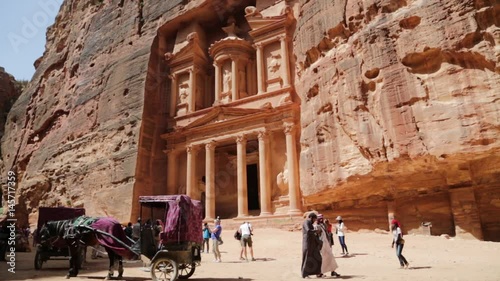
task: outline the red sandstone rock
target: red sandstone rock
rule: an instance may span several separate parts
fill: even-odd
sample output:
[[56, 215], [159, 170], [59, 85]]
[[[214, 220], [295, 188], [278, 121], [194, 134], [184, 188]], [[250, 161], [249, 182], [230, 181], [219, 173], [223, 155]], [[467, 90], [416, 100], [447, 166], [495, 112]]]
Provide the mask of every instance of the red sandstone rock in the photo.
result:
[[[500, 230], [497, 214], [500, 210], [499, 171], [499, 90], [500, 86], [498, 5], [491, 1], [342, 0], [294, 1], [257, 1], [256, 7], [265, 16], [280, 14], [285, 2], [293, 8], [296, 21], [293, 48], [296, 71], [293, 83], [301, 101], [301, 141], [300, 170], [301, 190], [306, 208], [319, 210], [330, 216], [342, 215], [350, 229], [386, 227], [388, 213], [395, 213], [407, 230], [418, 229], [422, 221], [432, 221], [435, 233], [472, 233], [476, 238], [495, 239]], [[166, 185], [165, 142], [159, 137], [168, 129], [167, 72], [163, 63], [165, 54], [173, 51], [173, 47], [165, 43], [184, 23], [199, 19], [212, 23], [222, 20], [237, 7], [244, 8], [246, 1], [180, 1], [105, 1], [101, 4], [90, 4], [85, 1], [64, 2], [55, 24], [47, 31], [47, 51], [37, 63], [37, 71], [30, 86], [16, 103], [10, 113], [2, 146], [6, 166], [16, 165], [21, 180], [19, 190], [20, 214], [34, 214], [39, 205], [64, 205], [83, 206], [94, 215], [112, 215], [123, 221], [129, 220], [131, 206], [138, 195], [163, 193]], [[137, 215], [136, 204], [131, 215]]]

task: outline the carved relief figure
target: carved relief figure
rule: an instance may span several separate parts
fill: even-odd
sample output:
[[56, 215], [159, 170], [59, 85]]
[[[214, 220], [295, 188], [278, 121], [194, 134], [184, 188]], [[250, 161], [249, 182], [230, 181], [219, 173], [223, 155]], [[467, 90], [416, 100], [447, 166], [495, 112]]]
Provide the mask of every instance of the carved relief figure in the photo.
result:
[[271, 60], [268, 67], [269, 72], [274, 74], [280, 70], [281, 66], [281, 55], [279, 54], [271, 54]]
[[183, 83], [179, 85], [179, 104], [182, 104], [187, 103], [188, 99], [189, 91], [189, 87], [188, 83]]

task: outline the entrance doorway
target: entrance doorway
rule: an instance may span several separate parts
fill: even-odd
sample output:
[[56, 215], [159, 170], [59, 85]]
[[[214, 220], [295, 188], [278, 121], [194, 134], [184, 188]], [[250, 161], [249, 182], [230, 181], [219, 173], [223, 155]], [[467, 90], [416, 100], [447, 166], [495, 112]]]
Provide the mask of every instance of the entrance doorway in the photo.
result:
[[249, 211], [254, 210], [260, 210], [259, 197], [258, 174], [257, 164], [249, 164], [251, 165], [247, 165], [247, 187], [248, 209]]

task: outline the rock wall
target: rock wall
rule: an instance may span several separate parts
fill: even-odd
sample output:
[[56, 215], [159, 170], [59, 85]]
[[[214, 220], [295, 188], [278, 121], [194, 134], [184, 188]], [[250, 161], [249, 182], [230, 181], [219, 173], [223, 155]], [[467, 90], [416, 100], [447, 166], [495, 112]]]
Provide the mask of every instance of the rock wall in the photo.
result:
[[301, 189], [305, 208], [319, 210], [329, 216], [344, 215], [350, 228], [387, 228], [387, 217], [394, 215], [401, 220], [406, 231], [418, 231], [421, 222], [432, 221], [434, 234], [447, 233], [494, 240], [500, 231], [500, 222], [496, 215], [500, 210], [500, 161], [498, 89], [500, 85], [498, 1], [356, 0], [239, 1], [219, 0], [134, 1], [130, 0], [97, 1], [65, 0], [54, 24], [47, 31], [46, 53], [35, 63], [37, 70], [31, 82], [10, 111], [2, 144], [4, 166], [17, 171], [19, 180], [17, 213], [21, 223], [35, 221], [37, 207], [61, 205], [84, 206], [90, 215], [111, 215], [125, 222], [136, 217], [138, 210], [137, 195], [165, 193], [165, 144], [159, 136], [168, 128], [168, 70], [163, 62], [164, 54], [173, 51], [177, 29], [194, 18], [224, 22], [235, 6], [254, 5], [269, 12], [285, 3], [293, 8], [296, 20], [293, 47], [295, 65], [294, 84], [301, 101], [301, 142], [300, 169]]
[[[4, 127], [7, 120], [7, 115], [15, 101], [19, 96], [21, 92], [20, 86], [16, 85], [16, 81], [14, 77], [5, 71], [4, 67], [0, 67], [0, 141], [4, 134]], [[0, 146], [0, 185], [1, 183], [3, 188], [4, 184], [4, 175], [6, 175], [4, 168], [3, 162], [1, 158], [2, 151]]]
[[160, 22], [166, 21], [184, 9], [179, 4], [183, 1], [126, 1], [122, 0], [101, 1], [66, 0], [62, 5], [54, 23], [47, 31], [46, 51], [35, 63], [36, 73], [25, 91], [12, 108], [6, 128], [6, 135], [2, 142], [3, 159], [6, 166], [15, 168], [19, 177], [17, 214], [22, 225], [28, 218], [33, 225], [36, 221], [38, 206], [84, 206], [88, 214], [97, 216], [106, 215], [113, 216], [124, 222], [129, 220], [132, 201], [140, 129], [144, 104], [144, 90], [151, 49]]
[[[301, 169], [301, 186], [306, 206], [349, 217], [355, 228], [385, 226], [389, 215], [395, 215], [404, 222], [407, 230], [418, 229], [421, 222], [431, 221], [437, 233], [477, 233], [483, 231], [486, 239], [498, 239], [500, 220], [493, 218], [500, 210], [500, 167], [497, 163], [500, 159], [499, 124], [500, 54], [499, 3], [494, 1], [349, 0], [319, 0], [315, 1], [301, 1], [296, 9], [299, 17], [295, 34], [294, 49], [297, 61], [296, 75], [296, 88], [302, 100]], [[449, 192], [455, 189], [468, 189], [470, 208], [461, 209]], [[474, 220], [453, 220], [453, 216], [477, 218]], [[489, 200], [478, 200], [485, 193], [491, 196]]]
[[[14, 77], [5, 71], [4, 67], [0, 67], [0, 140], [4, 134], [4, 127], [7, 119], [7, 115], [10, 109], [20, 94], [20, 88], [16, 85], [16, 81]], [[1, 154], [1, 148], [0, 150], [0, 156]]]

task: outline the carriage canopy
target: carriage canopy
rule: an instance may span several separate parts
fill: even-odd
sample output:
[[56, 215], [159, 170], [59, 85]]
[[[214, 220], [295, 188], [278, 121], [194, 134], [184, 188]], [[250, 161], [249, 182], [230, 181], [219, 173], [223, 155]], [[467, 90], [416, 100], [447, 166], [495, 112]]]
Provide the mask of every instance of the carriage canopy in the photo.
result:
[[158, 196], [140, 196], [139, 201], [142, 207], [156, 207], [161, 206], [165, 208], [164, 220], [165, 224], [163, 232], [161, 237], [164, 244], [186, 242], [193, 242], [202, 243], [202, 205], [200, 201], [192, 199], [186, 195], [160, 195]]

